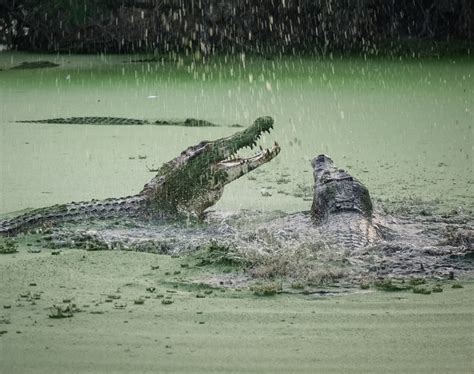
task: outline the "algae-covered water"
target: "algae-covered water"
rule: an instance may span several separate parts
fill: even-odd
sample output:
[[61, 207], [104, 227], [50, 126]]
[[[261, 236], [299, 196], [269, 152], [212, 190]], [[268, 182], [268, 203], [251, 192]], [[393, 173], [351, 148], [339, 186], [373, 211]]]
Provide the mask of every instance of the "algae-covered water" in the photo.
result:
[[[29, 253], [23, 247], [18, 254], [1, 258], [0, 269], [0, 373], [283, 373], [472, 373], [474, 283], [463, 282], [464, 288], [452, 288], [452, 283], [442, 283], [443, 292], [424, 295], [411, 292], [380, 292], [356, 290], [344, 295], [343, 288], [328, 288], [340, 296], [325, 296], [317, 292], [306, 295], [284, 293], [271, 297], [257, 297], [246, 288], [206, 287], [200, 283], [190, 283], [198, 274], [210, 277], [216, 269], [196, 267], [192, 259], [121, 251], [66, 251], [53, 257], [48, 249], [38, 253]], [[72, 318], [54, 319], [48, 317], [53, 305], [64, 306], [75, 303], [77, 309]], [[144, 303], [134, 303], [139, 298]]]
[[[312, 177], [309, 160], [320, 152], [330, 154], [339, 166], [351, 170], [383, 204], [391, 202], [424, 203], [444, 209], [474, 209], [472, 182], [474, 87], [472, 58], [425, 60], [278, 58], [272, 60], [239, 55], [229, 58], [215, 57], [207, 62], [168, 57], [158, 62], [131, 63], [137, 56], [58, 56], [1, 52], [0, 57], [0, 214], [58, 203], [133, 194], [154, 175], [147, 170], [175, 157], [187, 146], [234, 133], [233, 123], [250, 124], [257, 116], [270, 115], [275, 118], [275, 131], [261, 142], [269, 146], [277, 139], [283, 149], [277, 159], [228, 186], [216, 210], [254, 209], [296, 211], [310, 208]], [[324, 292], [304, 294], [285, 283], [284, 293], [271, 297], [257, 297], [246, 287], [208, 286], [203, 279], [224, 279], [220, 269], [198, 266], [191, 257], [174, 257], [122, 251], [94, 252], [52, 250], [20, 242], [19, 253], [0, 256], [0, 372], [203, 372], [407, 372], [472, 372], [473, 281], [442, 281], [443, 292], [425, 295], [408, 292], [383, 292], [340, 287], [329, 288], [338, 296], [328, 298]], [[164, 126], [103, 126], [28, 124], [14, 121], [71, 116], [107, 116], [152, 119], [182, 119], [193, 117], [219, 123], [222, 127], [194, 128]], [[48, 60], [61, 65], [55, 69], [9, 70], [24, 61]], [[75, 304], [74, 318], [49, 319], [52, 308]], [[237, 280], [244, 275], [233, 269], [229, 279]]]
[[[283, 149], [279, 157], [253, 174], [256, 178], [244, 178], [229, 185], [216, 210], [255, 209], [297, 211], [308, 209], [311, 197], [312, 177], [309, 159], [320, 153], [328, 153], [339, 166], [350, 170], [369, 187], [372, 196], [385, 201], [425, 201], [437, 204], [447, 210], [459, 208], [473, 209], [473, 186], [474, 62], [473, 58], [433, 59], [325, 59], [290, 57], [266, 59], [242, 55], [231, 57], [214, 57], [207, 61], [166, 57], [157, 62], [131, 62], [136, 56], [97, 56], [39, 55], [4, 52], [0, 55], [0, 124], [1, 143], [0, 213], [65, 202], [128, 195], [136, 192], [154, 175], [147, 170], [177, 156], [183, 149], [204, 139], [213, 139], [233, 133], [236, 129], [225, 126], [236, 123], [248, 126], [257, 116], [270, 115], [275, 118], [275, 131], [262, 142], [268, 146], [276, 139]], [[70, 116], [108, 116], [155, 119], [201, 118], [224, 125], [217, 128], [196, 128], [153, 126], [106, 126], [23, 124], [13, 121]], [[48, 60], [60, 64], [57, 68], [22, 70], [9, 70], [22, 61]], [[272, 195], [262, 197], [262, 189]]]

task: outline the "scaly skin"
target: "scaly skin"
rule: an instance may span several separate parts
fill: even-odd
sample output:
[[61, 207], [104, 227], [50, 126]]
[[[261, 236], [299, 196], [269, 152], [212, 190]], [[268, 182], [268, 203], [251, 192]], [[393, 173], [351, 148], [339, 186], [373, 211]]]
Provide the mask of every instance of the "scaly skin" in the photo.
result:
[[313, 202], [311, 212], [314, 221], [320, 228], [321, 234], [327, 242], [344, 248], [353, 249], [362, 247], [372, 244], [381, 239], [381, 232], [373, 222], [373, 208], [368, 189], [358, 180], [344, 170], [336, 168], [331, 158], [325, 155], [320, 155], [312, 160], [315, 181]]
[[249, 127], [228, 137], [212, 141], [204, 141], [183, 151], [179, 156], [163, 165], [153, 179], [145, 185], [142, 191], [135, 195], [122, 198], [58, 205], [37, 209], [11, 219], [0, 221], [0, 235], [13, 235], [46, 224], [52, 224], [76, 220], [87, 220], [91, 218], [132, 217], [147, 217], [151, 216], [166, 217], [182, 215], [200, 217], [206, 209], [216, 203], [221, 196], [225, 185], [271, 160], [278, 155], [280, 148], [276, 143], [271, 149], [267, 149], [249, 158], [241, 158], [236, 155], [239, 149], [246, 147], [253, 148], [264, 131], [269, 132], [273, 127], [273, 119], [269, 117], [260, 117]]
[[19, 123], [33, 123], [54, 124], [77, 125], [121, 125], [125, 126], [148, 125], [163, 125], [174, 126], [197, 127], [213, 127], [217, 125], [205, 120], [201, 120], [192, 118], [188, 118], [183, 121], [161, 120], [155, 120], [137, 119], [118, 117], [70, 117], [66, 118], [56, 118], [36, 120], [29, 120], [15, 121]]
[[120, 198], [113, 198], [102, 200], [94, 200], [86, 202], [74, 202], [66, 204], [60, 204], [48, 207], [36, 209], [8, 220], [0, 221], [0, 235], [4, 235], [8, 236], [17, 234], [42, 225], [47, 226], [62, 222], [79, 221], [89, 220], [95, 218], [105, 219], [122, 216], [133, 217], [142, 216], [146, 214], [148, 204], [145, 198], [139, 195]]

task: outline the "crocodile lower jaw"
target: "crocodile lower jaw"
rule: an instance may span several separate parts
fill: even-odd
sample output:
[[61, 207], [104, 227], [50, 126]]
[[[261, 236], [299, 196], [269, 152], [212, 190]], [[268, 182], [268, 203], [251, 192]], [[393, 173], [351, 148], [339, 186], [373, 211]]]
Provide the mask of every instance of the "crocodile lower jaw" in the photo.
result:
[[253, 156], [246, 158], [241, 157], [237, 156], [235, 158], [227, 159], [217, 163], [216, 167], [216, 171], [222, 171], [226, 173], [227, 183], [234, 180], [239, 178], [262, 165], [268, 162], [274, 158], [279, 154], [280, 150], [280, 146], [276, 143], [270, 148], [265, 149]]

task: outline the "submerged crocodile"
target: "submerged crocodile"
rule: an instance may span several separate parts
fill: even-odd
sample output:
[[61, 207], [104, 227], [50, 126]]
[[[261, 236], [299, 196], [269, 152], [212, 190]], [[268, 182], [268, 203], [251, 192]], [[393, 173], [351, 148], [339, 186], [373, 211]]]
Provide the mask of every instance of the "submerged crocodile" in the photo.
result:
[[249, 127], [228, 137], [212, 141], [203, 141], [186, 149], [177, 157], [161, 166], [157, 174], [138, 194], [126, 197], [58, 205], [37, 209], [13, 218], [0, 221], [0, 235], [13, 235], [44, 224], [48, 225], [75, 220], [83, 221], [94, 218], [131, 217], [170, 217], [182, 215], [199, 217], [222, 196], [224, 186], [271, 160], [279, 154], [280, 148], [276, 142], [270, 149], [263, 150], [250, 158], [242, 158], [237, 155], [238, 151], [245, 147], [253, 148], [264, 131], [269, 133], [273, 126], [273, 119], [269, 117], [260, 117]]
[[368, 188], [345, 170], [336, 168], [332, 159], [326, 155], [322, 154], [313, 159], [311, 163], [313, 168], [314, 182], [314, 195], [311, 210], [312, 217], [327, 242], [346, 248], [360, 248], [374, 243], [382, 239], [380, 227], [373, 222], [373, 207]]
[[[15, 121], [18, 123], [29, 123], [52, 124], [79, 125], [117, 125], [126, 126], [149, 125], [172, 126], [197, 127], [217, 127], [218, 125], [206, 120], [192, 118], [188, 118], [184, 120], [156, 120], [138, 119], [118, 117], [67, 117], [65, 118], [51, 118], [47, 119], [25, 120]], [[242, 126], [235, 124], [230, 127], [242, 127]]]

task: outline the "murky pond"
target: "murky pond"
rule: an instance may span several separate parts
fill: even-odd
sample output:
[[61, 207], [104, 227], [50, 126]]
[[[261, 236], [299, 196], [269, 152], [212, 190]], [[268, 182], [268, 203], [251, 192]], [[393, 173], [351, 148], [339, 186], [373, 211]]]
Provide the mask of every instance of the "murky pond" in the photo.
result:
[[[270, 115], [275, 118], [275, 131], [262, 142], [269, 145], [276, 139], [283, 149], [278, 158], [256, 172], [229, 185], [216, 210], [255, 209], [296, 211], [309, 209], [312, 181], [310, 159], [320, 153], [329, 153], [340, 167], [348, 168], [368, 186], [373, 197], [383, 200], [400, 201], [413, 199], [439, 203], [445, 209], [474, 208], [473, 189], [474, 60], [467, 58], [434, 60], [326, 59], [287, 57], [270, 60], [238, 55], [231, 59], [215, 57], [204, 63], [183, 59], [135, 63], [136, 56], [100, 56], [38, 55], [2, 52], [0, 56], [0, 166], [0, 213], [64, 202], [128, 195], [137, 192], [154, 175], [147, 170], [177, 156], [187, 145], [232, 134], [237, 129], [226, 126], [236, 123], [248, 126], [257, 116]], [[147, 119], [184, 119], [190, 117], [205, 119], [224, 126], [199, 128], [155, 126], [85, 126], [14, 123], [18, 120], [39, 119], [70, 116], [108, 116]], [[18, 63], [40, 59], [59, 63], [60, 67], [44, 69], [9, 70]]]

